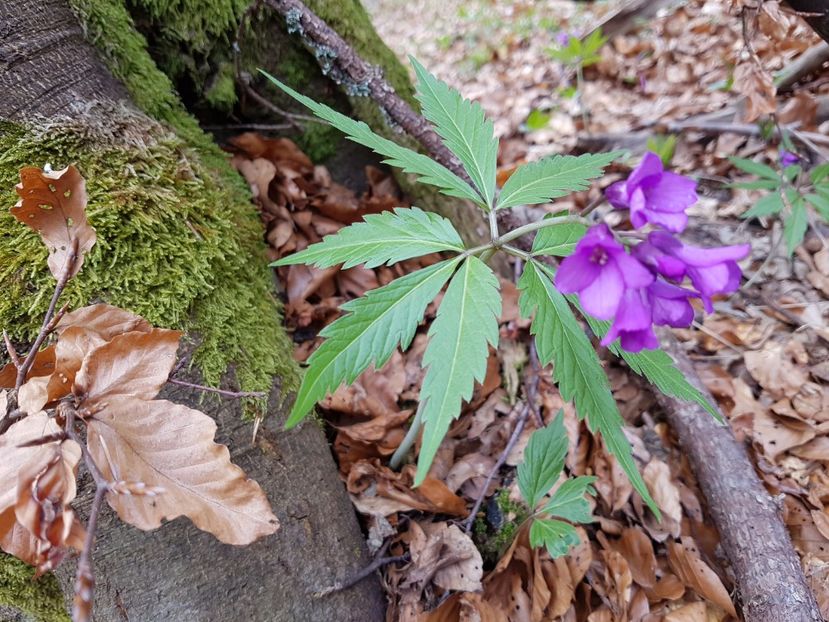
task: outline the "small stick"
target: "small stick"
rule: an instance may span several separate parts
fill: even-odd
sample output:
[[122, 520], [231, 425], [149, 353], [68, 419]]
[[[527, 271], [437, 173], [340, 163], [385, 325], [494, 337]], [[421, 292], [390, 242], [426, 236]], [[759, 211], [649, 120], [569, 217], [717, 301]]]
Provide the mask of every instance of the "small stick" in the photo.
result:
[[9, 355], [11, 361], [15, 368], [19, 370], [21, 366], [21, 362], [15, 349], [9, 338], [7, 331], [4, 328], [3, 333], [3, 337], [6, 349]]
[[511, 435], [504, 449], [499, 458], [488, 474], [480, 493], [477, 498], [473, 507], [463, 524], [464, 533], [469, 533], [479, 510], [487, 493], [489, 486], [497, 473], [505, 462], [509, 454], [516, 443], [522, 432], [531, 409], [528, 397], [528, 399], [521, 412]]
[[332, 593], [347, 589], [355, 585], [367, 577], [380, 568], [389, 564], [408, 561], [411, 558], [409, 552], [402, 555], [386, 557], [379, 557], [374, 560], [368, 565], [350, 577], [343, 581], [337, 582], [329, 587], [314, 593], [313, 596], [319, 598], [326, 596]]
[[202, 391], [207, 392], [215, 393], [222, 396], [230, 398], [262, 398], [266, 396], [265, 392], [239, 392], [215, 388], [188, 382], [172, 378], [168, 378], [167, 382], [177, 385]]
[[25, 383], [26, 377], [32, 366], [41, 346], [49, 334], [55, 328], [52, 322], [55, 312], [57, 302], [64, 288], [71, 277], [71, 272], [77, 260], [78, 244], [78, 238], [74, 238], [65, 266], [58, 280], [49, 306], [43, 321], [40, 331], [27, 356], [18, 369], [15, 387], [17, 391]]

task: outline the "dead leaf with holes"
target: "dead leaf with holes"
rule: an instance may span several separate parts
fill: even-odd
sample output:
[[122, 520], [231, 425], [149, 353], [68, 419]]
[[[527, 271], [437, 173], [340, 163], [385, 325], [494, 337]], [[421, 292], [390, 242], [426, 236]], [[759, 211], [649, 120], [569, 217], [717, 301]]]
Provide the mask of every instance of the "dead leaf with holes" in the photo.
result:
[[14, 188], [21, 198], [10, 211], [17, 220], [38, 232], [49, 251], [48, 266], [53, 276], [58, 280], [66, 270], [70, 278], [76, 275], [83, 265], [84, 257], [96, 242], [95, 230], [89, 225], [85, 211], [87, 199], [84, 179], [73, 165], [59, 171], [47, 172], [31, 166], [20, 170], [21, 182]]

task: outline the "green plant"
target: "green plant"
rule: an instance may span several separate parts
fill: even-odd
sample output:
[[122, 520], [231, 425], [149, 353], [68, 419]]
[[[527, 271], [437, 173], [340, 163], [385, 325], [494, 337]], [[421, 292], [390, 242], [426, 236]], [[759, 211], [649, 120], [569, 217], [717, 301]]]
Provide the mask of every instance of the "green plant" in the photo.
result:
[[[626, 341], [622, 305], [612, 327], [583, 312], [574, 295], [566, 296], [554, 285], [557, 269], [550, 264], [554, 257], [572, 261], [592, 252], [586, 241], [607, 229], [605, 225], [588, 229], [587, 219], [573, 214], [556, 215], [503, 233], [498, 229], [497, 212], [521, 205], [545, 203], [589, 186], [618, 153], [554, 156], [519, 167], [498, 193], [495, 180], [498, 143], [480, 106], [465, 99], [412, 60], [419, 79], [417, 93], [425, 117], [462, 164], [466, 175], [462, 178], [438, 162], [377, 135], [366, 126], [304, 96], [268, 75], [276, 85], [354, 140], [382, 155], [386, 163], [417, 175], [421, 182], [436, 186], [445, 194], [475, 202], [490, 222], [490, 242], [468, 249], [449, 220], [413, 207], [371, 216], [293, 255], [281, 259], [273, 265], [310, 264], [319, 267], [390, 264], [436, 251], [447, 255], [444, 260], [404, 276], [342, 306], [345, 314], [319, 333], [325, 340], [309, 360], [305, 376], [286, 426], [295, 426], [310, 413], [315, 403], [343, 383], [349, 383], [370, 366], [383, 367], [396, 348], [407, 349], [429, 303], [449, 284], [428, 334], [429, 342], [422, 361], [426, 371], [417, 412], [408, 434], [391, 462], [397, 466], [423, 430], [415, 485], [421, 484], [453, 419], [459, 416], [463, 401], [470, 399], [475, 382], [483, 379], [490, 346], [498, 347], [498, 316], [502, 305], [498, 280], [486, 262], [497, 251], [521, 258], [526, 264], [519, 284], [521, 313], [532, 318], [532, 330], [541, 364], [554, 364], [554, 377], [564, 398], [573, 401], [577, 412], [616, 458], [634, 486], [656, 515], [660, 513], [639, 473], [622, 429], [623, 423], [600, 360], [576, 313], [583, 314], [597, 335], [621, 330], [623, 345]], [[610, 348], [665, 393], [698, 402], [712, 413], [717, 413], [675, 367], [666, 353], [658, 350], [624, 351], [617, 342]], [[532, 447], [567, 443], [561, 427], [553, 426], [542, 433]], [[536, 538], [548, 542], [558, 533], [567, 541], [567, 529], [539, 521]], [[645, 270], [615, 239], [609, 247], [615, 255], [593, 266], [601, 270], [624, 256]], [[531, 252], [525, 252], [512, 245], [512, 241], [537, 231]], [[654, 183], [674, 184], [679, 176], [660, 172]], [[542, 469], [531, 451], [524, 471]], [[536, 505], [539, 490], [527, 487], [531, 507]], [[616, 309], [598, 314], [608, 321]], [[578, 491], [588, 490], [585, 480], [579, 480]], [[591, 299], [582, 291], [581, 303]], [[552, 515], [559, 510], [545, 506]]]
[[579, 536], [573, 524], [592, 522], [591, 508], [586, 496], [596, 494], [593, 485], [598, 478], [594, 476], [583, 476], [565, 479], [547, 499], [548, 494], [561, 477], [568, 448], [568, 440], [563, 421], [563, 412], [559, 411], [553, 422], [533, 433], [526, 448], [523, 462], [518, 467], [518, 483], [521, 494], [531, 513], [527, 520], [532, 520], [529, 536], [531, 547], [545, 546], [553, 559], [567, 553], [570, 547], [579, 544]]
[[[549, 56], [574, 70], [576, 77], [576, 88], [564, 87], [561, 92], [563, 97], [570, 97], [583, 94], [584, 76], [584, 68], [597, 63], [601, 60], [600, 49], [607, 41], [600, 28], [593, 31], [584, 39], [574, 36], [562, 31], [556, 38], [559, 47], [550, 47], [546, 50]], [[587, 111], [582, 103], [583, 119], [584, 127], [587, 128]]]
[[814, 215], [818, 216], [829, 224], [829, 164], [823, 164], [805, 171], [798, 157], [787, 151], [781, 151], [780, 166], [777, 168], [748, 159], [733, 157], [729, 158], [732, 164], [741, 170], [758, 178], [753, 181], [733, 183], [732, 187], [737, 188], [769, 191], [756, 204], [742, 215], [744, 219], [776, 216], [783, 221], [783, 236], [777, 241], [785, 240], [788, 255], [791, 256], [796, 248], [803, 240], [809, 225], [814, 223]]

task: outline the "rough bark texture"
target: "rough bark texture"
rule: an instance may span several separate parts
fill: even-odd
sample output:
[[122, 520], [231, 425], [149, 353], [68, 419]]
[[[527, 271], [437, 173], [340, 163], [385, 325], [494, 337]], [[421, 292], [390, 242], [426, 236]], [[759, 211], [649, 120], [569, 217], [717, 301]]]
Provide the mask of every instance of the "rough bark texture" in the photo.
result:
[[[242, 422], [242, 404], [180, 389], [165, 396], [198, 407], [218, 421], [220, 441], [229, 444], [234, 461], [263, 486], [282, 525], [275, 535], [246, 548], [225, 546], [181, 519], [148, 534], [119, 523], [110, 510], [103, 515], [95, 555], [98, 580], [95, 620], [149, 622], [235, 620], [255, 621], [334, 620], [374, 621], [384, 619], [384, 600], [374, 577], [349, 590], [318, 600], [310, 594], [350, 575], [368, 562], [355, 514], [339, 478], [322, 430], [311, 422], [297, 431], [282, 432], [281, 384], [278, 378], [255, 446], [251, 444], [252, 425]], [[127, 125], [133, 132], [136, 118], [145, 120], [146, 134], [137, 133], [134, 140], [151, 142], [159, 127], [156, 121], [142, 115], [125, 99], [127, 91], [114, 80], [88, 44], [63, 0], [3, 0], [0, 10], [0, 57], [6, 64], [0, 72], [0, 139], [10, 119], [48, 129], [66, 121], [67, 112], [94, 152], [93, 134], [119, 135]], [[216, 153], [209, 154], [210, 166], [199, 161], [201, 151], [194, 149], [183, 155], [189, 165], [179, 173], [193, 176], [221, 168], [216, 180], [233, 173]], [[87, 119], [96, 126], [87, 137], [80, 108], [95, 106], [96, 114]], [[244, 261], [266, 272], [264, 257], [252, 251]], [[60, 576], [68, 594], [72, 569], [71, 560]], [[290, 359], [290, 344], [284, 336], [273, 343]], [[100, 288], [117, 290], [121, 284], [104, 281]], [[80, 498], [81, 513], [87, 510], [90, 497]], [[113, 184], [129, 183], [129, 174], [120, 179], [115, 174]], [[7, 609], [0, 609], [0, 619], [14, 619]], [[190, 197], [183, 193], [176, 200], [186, 205]], [[221, 295], [221, 290], [207, 290], [209, 296]], [[270, 312], [276, 317], [277, 307], [271, 303]], [[50, 131], [43, 131], [44, 140], [50, 140]], [[229, 210], [225, 204], [215, 206], [217, 210]], [[125, 227], [131, 216], [123, 215]]]
[[[669, 423], [677, 434], [707, 501], [708, 510], [720, 534], [722, 547], [731, 564], [744, 617], [747, 622], [820, 622], [822, 618], [813, 594], [806, 584], [800, 564], [780, 515], [780, 508], [772, 499], [759, 480], [743, 446], [738, 443], [729, 427], [720, 425], [697, 404], [679, 400], [657, 393], [657, 399], [665, 410]], [[686, 377], [713, 402], [675, 338], [668, 332], [662, 332], [661, 339], [663, 346]]]
[[14, 2], [4, 0], [0, 5], [0, 113], [3, 118], [15, 120], [38, 114], [48, 117], [66, 111], [69, 103], [94, 99], [116, 101], [126, 98], [126, 92], [118, 82], [102, 69], [95, 50], [85, 43], [82, 30], [75, 16], [65, 3]]

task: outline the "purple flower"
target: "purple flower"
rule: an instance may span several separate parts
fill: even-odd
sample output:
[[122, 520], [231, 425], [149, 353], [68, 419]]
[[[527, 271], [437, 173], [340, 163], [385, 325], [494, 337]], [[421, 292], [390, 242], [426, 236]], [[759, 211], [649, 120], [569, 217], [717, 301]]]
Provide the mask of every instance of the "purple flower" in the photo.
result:
[[747, 256], [751, 247], [747, 244], [710, 248], [704, 248], [686, 245], [668, 233], [655, 231], [649, 234], [648, 241], [656, 250], [685, 264], [685, 273], [690, 279], [694, 287], [699, 293], [707, 312], [713, 311], [711, 297], [716, 294], [730, 293], [738, 289], [741, 277], [741, 271], [736, 261]]
[[643, 349], [652, 349], [657, 348], [659, 344], [652, 327], [652, 314], [651, 307], [647, 299], [647, 291], [644, 287], [636, 289], [628, 289], [624, 293], [613, 323], [601, 343], [606, 346], [620, 337], [620, 344], [623, 349], [630, 352], [638, 352]]
[[561, 31], [556, 35], [555, 42], [562, 47], [568, 47], [570, 40], [570, 35], [564, 31]]
[[696, 293], [666, 282], [662, 280], [656, 280], [647, 289], [647, 299], [652, 311], [653, 323], [677, 328], [690, 326], [694, 318], [694, 310], [689, 301], [690, 298], [699, 296]]
[[793, 153], [786, 150], [780, 150], [779, 156], [781, 165], [785, 168], [794, 165], [798, 163], [800, 159], [799, 156]]
[[647, 152], [639, 165], [626, 180], [617, 182], [608, 187], [605, 193], [609, 202], [618, 209], [630, 209], [630, 219], [635, 228], [640, 228], [649, 222], [674, 232], [684, 231], [688, 218], [684, 211], [697, 201], [696, 182], [689, 178], [670, 172], [665, 171], [661, 159], [655, 153]]
[[590, 314], [600, 319], [608, 320], [614, 316], [627, 289], [636, 289], [648, 286], [654, 279], [653, 274], [636, 259], [627, 254], [623, 245], [614, 239], [612, 232], [606, 224], [600, 224], [590, 228], [576, 246], [573, 254], [563, 260], [557, 272], [555, 283], [558, 290], [565, 294], [578, 293], [582, 307]]

